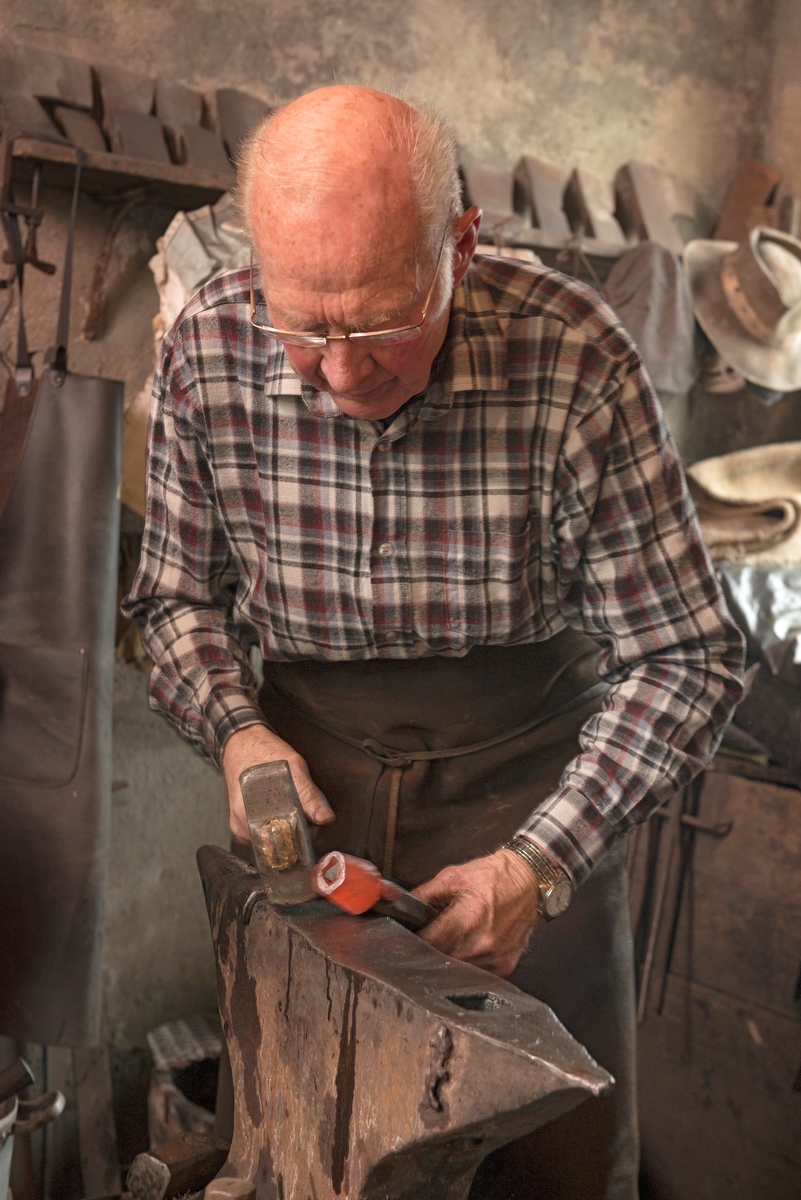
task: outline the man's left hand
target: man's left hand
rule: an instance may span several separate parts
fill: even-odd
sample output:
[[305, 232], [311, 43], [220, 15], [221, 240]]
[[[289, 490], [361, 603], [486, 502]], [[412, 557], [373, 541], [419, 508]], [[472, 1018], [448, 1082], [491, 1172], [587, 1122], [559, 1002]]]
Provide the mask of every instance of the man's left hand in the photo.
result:
[[461, 865], [446, 867], [431, 880], [414, 889], [414, 895], [443, 911], [418, 935], [438, 950], [504, 977], [513, 972], [538, 919], [538, 884], [533, 872], [518, 855], [507, 849], [502, 849], [488, 856]]

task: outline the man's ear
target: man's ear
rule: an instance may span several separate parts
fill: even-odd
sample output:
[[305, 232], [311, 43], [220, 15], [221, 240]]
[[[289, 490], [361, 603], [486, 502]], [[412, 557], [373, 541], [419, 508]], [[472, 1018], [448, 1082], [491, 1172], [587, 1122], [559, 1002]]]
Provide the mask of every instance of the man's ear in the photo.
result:
[[476, 250], [479, 229], [482, 216], [482, 210], [476, 206], [471, 206], [457, 221], [455, 227], [457, 238], [454, 249], [453, 268], [453, 283], [454, 287], [458, 286], [466, 273]]

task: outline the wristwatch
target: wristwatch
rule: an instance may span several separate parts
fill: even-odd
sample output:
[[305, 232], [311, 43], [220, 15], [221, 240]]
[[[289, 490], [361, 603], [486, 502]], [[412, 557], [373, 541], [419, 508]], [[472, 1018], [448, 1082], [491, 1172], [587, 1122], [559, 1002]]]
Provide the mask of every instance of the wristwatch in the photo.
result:
[[539, 886], [538, 912], [548, 922], [565, 912], [572, 900], [574, 889], [572, 883], [566, 873], [551, 860], [529, 839], [519, 834], [503, 847], [511, 850], [526, 861], [536, 876]]

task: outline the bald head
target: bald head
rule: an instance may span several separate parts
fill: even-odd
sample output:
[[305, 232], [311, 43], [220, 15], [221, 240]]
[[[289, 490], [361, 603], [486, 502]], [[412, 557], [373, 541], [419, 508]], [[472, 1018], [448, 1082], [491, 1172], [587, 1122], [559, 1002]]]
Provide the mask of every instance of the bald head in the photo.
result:
[[447, 223], [461, 212], [454, 137], [440, 118], [412, 104], [372, 89], [348, 86], [317, 89], [286, 106], [256, 129], [244, 147], [240, 165], [240, 202], [249, 232], [263, 261], [285, 247], [288, 239], [315, 237], [315, 231], [336, 227], [339, 250], [351, 243], [363, 254], [401, 239], [424, 272], [437, 252]]
[[475, 208], [462, 213], [454, 138], [440, 118], [406, 102], [371, 89], [343, 86], [312, 91], [265, 121], [249, 138], [239, 164], [239, 200], [258, 263], [254, 286], [293, 370], [307, 383], [330, 394], [337, 406], [349, 416], [377, 419], [388, 416], [427, 386], [433, 361], [446, 336], [452, 291], [467, 270], [475, 247], [480, 213]]

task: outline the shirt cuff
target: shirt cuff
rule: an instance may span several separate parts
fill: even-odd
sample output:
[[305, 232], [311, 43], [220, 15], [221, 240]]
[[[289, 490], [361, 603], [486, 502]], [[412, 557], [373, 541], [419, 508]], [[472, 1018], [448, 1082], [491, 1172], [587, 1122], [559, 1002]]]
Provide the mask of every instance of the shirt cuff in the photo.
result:
[[250, 690], [229, 685], [221, 685], [212, 689], [205, 703], [202, 715], [206, 733], [206, 740], [212, 757], [217, 765], [221, 767], [223, 747], [232, 734], [251, 725], [258, 724], [271, 729], [255, 699], [254, 693]]
[[615, 839], [612, 825], [601, 816], [595, 806], [575, 787], [563, 787], [554, 793], [538, 808], [518, 831], [519, 835], [527, 837], [537, 845], [567, 873], [575, 886], [580, 886], [608, 851]]

